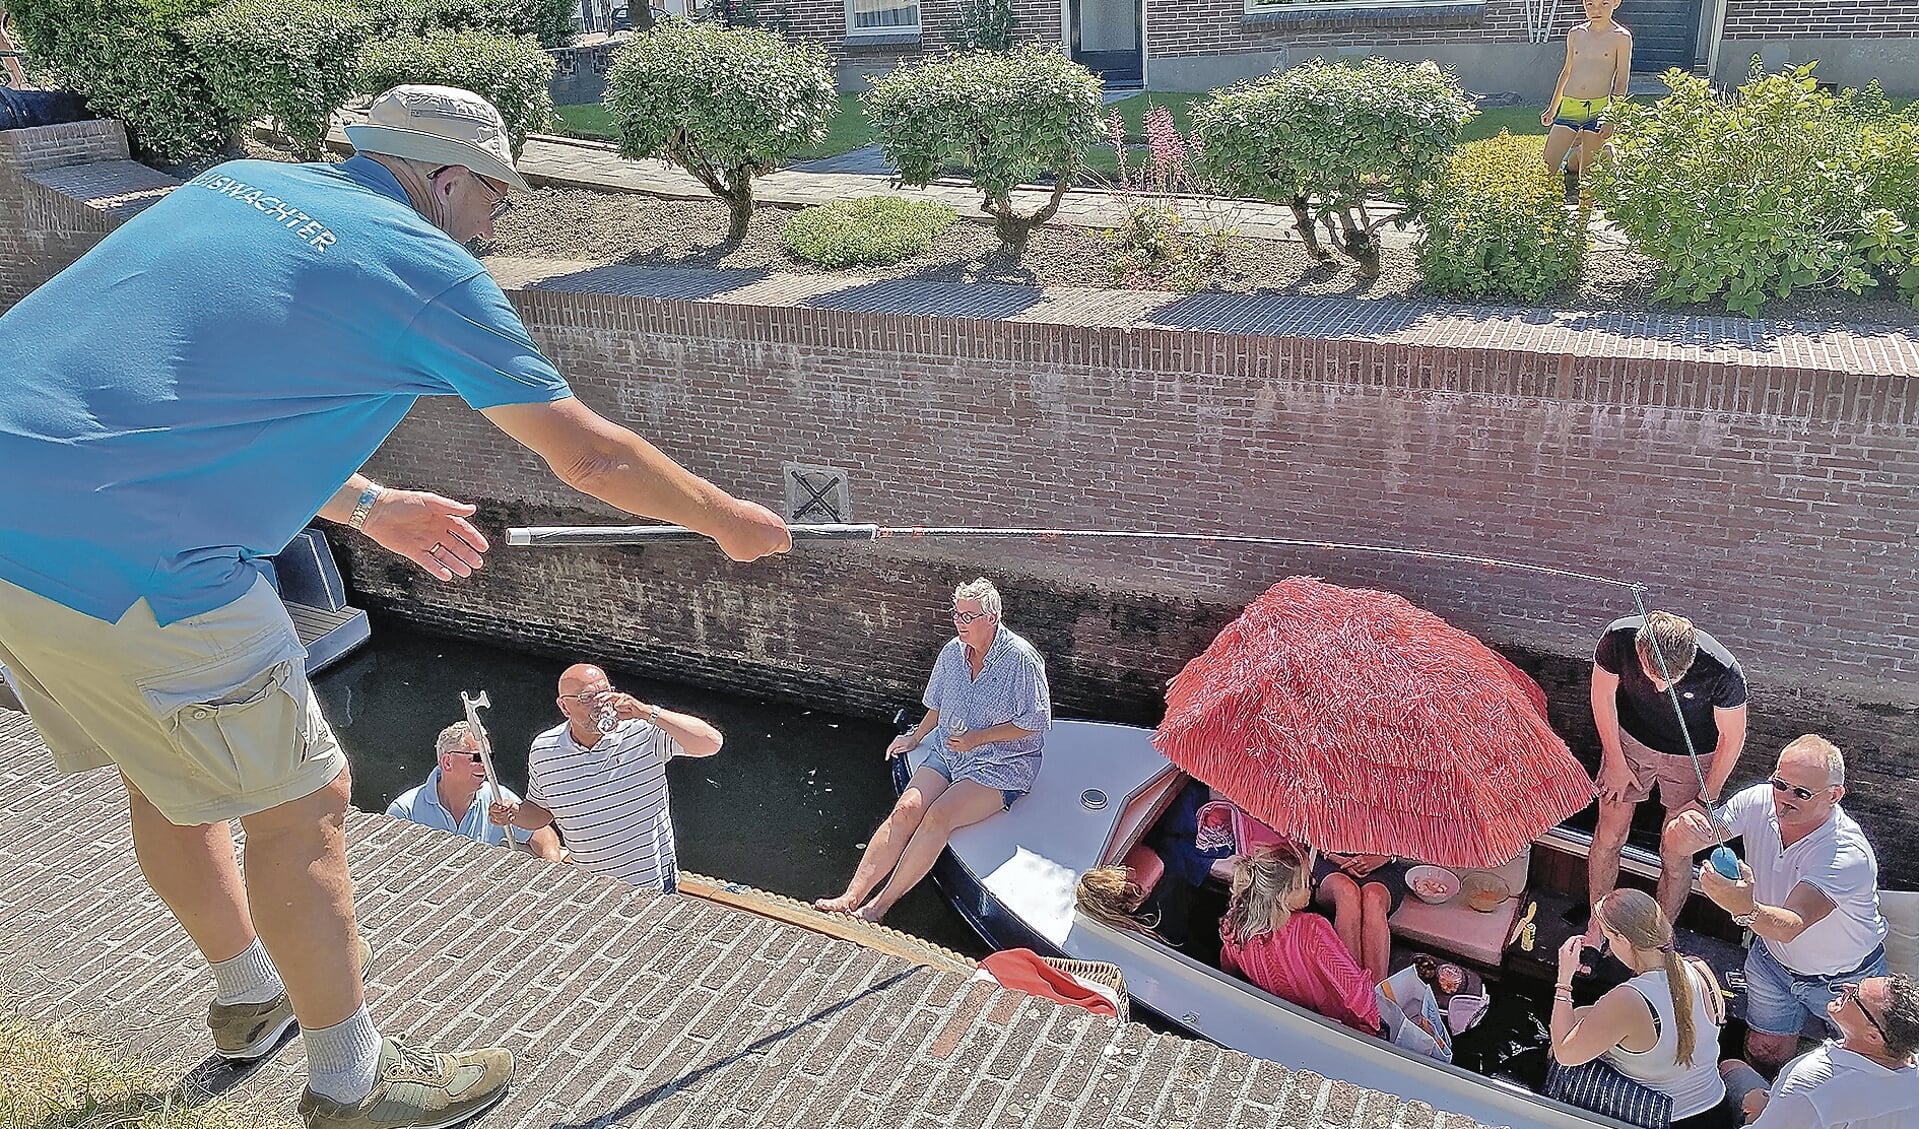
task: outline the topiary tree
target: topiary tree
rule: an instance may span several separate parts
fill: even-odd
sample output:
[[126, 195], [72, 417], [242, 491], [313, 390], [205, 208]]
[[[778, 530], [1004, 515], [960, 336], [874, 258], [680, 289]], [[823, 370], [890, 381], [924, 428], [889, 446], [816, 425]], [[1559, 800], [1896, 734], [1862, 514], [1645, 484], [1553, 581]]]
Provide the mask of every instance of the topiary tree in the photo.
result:
[[1698, 303], [1722, 297], [1728, 309], [1750, 315], [1769, 298], [1790, 296], [1795, 290], [1828, 287], [1857, 292], [1880, 281], [1895, 286], [1903, 297], [1919, 305], [1919, 130], [1875, 92], [1837, 94], [1817, 88], [1810, 65], [1765, 75], [1755, 64], [1751, 79], [1727, 100], [1702, 79], [1673, 69], [1663, 76], [1672, 94], [1652, 104], [1626, 104], [1613, 115], [1619, 129], [1594, 171], [1593, 195], [1637, 250], [1661, 263], [1656, 298]]
[[396, 85], [416, 83], [455, 86], [483, 95], [500, 110], [517, 157], [528, 133], [549, 128], [555, 118], [549, 89], [555, 63], [534, 37], [508, 37], [488, 33], [436, 31], [423, 36], [407, 36], [369, 43], [360, 52], [357, 85], [361, 93], [377, 94]]
[[58, 84], [84, 96], [95, 115], [123, 120], [136, 151], [151, 160], [174, 162], [221, 151], [233, 144], [245, 119], [229, 112], [214, 96], [182, 29], [189, 21], [212, 9], [218, 0], [6, 0], [12, 30], [37, 68]]
[[[1455, 77], [1429, 61], [1416, 64], [1370, 57], [1357, 63], [1315, 60], [1218, 93], [1195, 109], [1192, 122], [1206, 165], [1226, 192], [1289, 204], [1309, 251], [1321, 259], [1329, 256], [1314, 230], [1323, 224], [1331, 244], [1353, 259], [1360, 277], [1376, 278], [1380, 270], [1377, 230], [1388, 222], [1402, 228], [1417, 216], [1428, 189], [1443, 171], [1463, 125], [1476, 115]], [[1376, 216], [1367, 196], [1384, 193], [1398, 203], [1398, 209]]]
[[[1103, 136], [1100, 78], [1050, 45], [1029, 44], [1005, 55], [979, 52], [942, 56], [903, 66], [876, 80], [863, 99], [879, 145], [907, 185], [924, 186], [953, 166], [965, 168], [985, 197], [984, 210], [993, 216], [1001, 240], [1014, 247], [1023, 244], [1032, 227], [1052, 217], [1076, 174], [1084, 167], [1086, 150]], [[1017, 213], [1010, 197], [1014, 187], [1047, 173], [1054, 178], [1051, 198], [1030, 216]]]
[[618, 129], [622, 157], [663, 159], [691, 173], [730, 209], [729, 239], [744, 237], [753, 212], [752, 178], [778, 167], [805, 146], [822, 139], [838, 106], [831, 60], [818, 44], [790, 43], [770, 32], [703, 21], [669, 21], [633, 39], [617, 52], [608, 73], [605, 102]]
[[212, 11], [186, 24], [183, 29], [214, 99], [226, 115], [243, 122], [267, 113], [280, 121], [299, 159], [319, 159], [331, 116], [356, 89], [356, 59], [372, 25], [368, 14], [347, 0], [227, 0]]
[[356, 0], [369, 14], [375, 22], [374, 38], [421, 36], [437, 31], [475, 31], [515, 37], [532, 34], [546, 47], [562, 47], [572, 40], [574, 19], [580, 14], [579, 0]]

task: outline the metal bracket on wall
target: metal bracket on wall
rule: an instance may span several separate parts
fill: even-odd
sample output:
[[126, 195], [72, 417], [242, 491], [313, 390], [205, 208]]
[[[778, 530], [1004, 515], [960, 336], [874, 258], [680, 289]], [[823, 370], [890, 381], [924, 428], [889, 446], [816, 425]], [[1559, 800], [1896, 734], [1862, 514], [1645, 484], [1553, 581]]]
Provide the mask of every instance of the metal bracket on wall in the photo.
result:
[[848, 472], [839, 468], [813, 466], [788, 462], [783, 464], [785, 516], [788, 521], [830, 524], [843, 524], [851, 521]]

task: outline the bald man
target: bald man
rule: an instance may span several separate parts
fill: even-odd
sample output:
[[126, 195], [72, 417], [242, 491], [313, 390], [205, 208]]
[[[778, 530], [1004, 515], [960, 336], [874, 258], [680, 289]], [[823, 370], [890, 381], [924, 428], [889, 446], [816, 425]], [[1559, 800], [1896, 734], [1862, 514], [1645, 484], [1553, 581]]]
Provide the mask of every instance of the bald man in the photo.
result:
[[676, 891], [677, 862], [665, 767], [674, 756], [707, 757], [720, 751], [723, 735], [709, 723], [691, 715], [669, 711], [613, 689], [603, 669], [581, 663], [567, 669], [559, 679], [557, 703], [566, 721], [534, 739], [529, 756], [529, 784], [526, 802], [494, 804], [493, 821], [532, 831], [556, 823], [575, 862], [598, 874], [667, 893]]

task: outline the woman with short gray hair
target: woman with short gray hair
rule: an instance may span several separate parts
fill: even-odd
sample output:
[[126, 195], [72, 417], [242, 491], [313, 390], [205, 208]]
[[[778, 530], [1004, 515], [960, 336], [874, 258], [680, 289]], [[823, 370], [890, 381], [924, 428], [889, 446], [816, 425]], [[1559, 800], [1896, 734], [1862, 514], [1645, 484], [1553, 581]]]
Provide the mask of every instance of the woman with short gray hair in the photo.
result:
[[928, 710], [916, 728], [888, 745], [889, 759], [916, 748], [937, 730], [941, 735], [874, 836], [842, 895], [814, 902], [815, 908], [879, 922], [897, 901], [928, 873], [953, 832], [1007, 809], [1032, 786], [1039, 772], [1044, 733], [1051, 724], [1050, 694], [1043, 660], [1034, 646], [1001, 623], [1002, 597], [990, 581], [982, 577], [955, 589], [952, 618], [957, 634], [940, 651], [922, 701]]

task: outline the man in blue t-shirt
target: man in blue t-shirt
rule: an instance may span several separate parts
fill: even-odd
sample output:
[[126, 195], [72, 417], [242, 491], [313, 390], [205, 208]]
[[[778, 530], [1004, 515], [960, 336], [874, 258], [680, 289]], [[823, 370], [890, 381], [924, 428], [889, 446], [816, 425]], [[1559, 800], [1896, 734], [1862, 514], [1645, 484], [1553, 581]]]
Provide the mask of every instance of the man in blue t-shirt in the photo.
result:
[[[1601, 748], [1598, 815], [1588, 863], [1590, 904], [1594, 907], [1616, 886], [1620, 858], [1637, 804], [1657, 793], [1669, 826], [1684, 813], [1716, 804], [1742, 750], [1746, 734], [1747, 688], [1742, 667], [1726, 648], [1683, 616], [1656, 610], [1645, 616], [1624, 617], [1610, 624], [1595, 648], [1590, 697]], [[1670, 920], [1676, 920], [1691, 889], [1690, 855], [1672, 853], [1673, 836], [1662, 833], [1662, 870], [1656, 896]], [[1599, 944], [1598, 914], [1594, 913], [1586, 939], [1588, 947]]]
[[[227, 163], [174, 190], [0, 318], [0, 354], [8, 358], [9, 392], [0, 402], [0, 530], [0, 660], [63, 771], [115, 765], [127, 784], [134, 842], [146, 876], [212, 964], [217, 988], [208, 1019], [219, 1054], [244, 1061], [269, 1053], [298, 1016], [310, 1066], [300, 1112], [309, 1126], [440, 1125], [480, 1113], [504, 1096], [514, 1062], [505, 1048], [425, 1057], [378, 1033], [364, 1005], [342, 828], [350, 790], [346, 762], [307, 686], [300, 640], [259, 566], [316, 515], [347, 526], [447, 582], [476, 570], [489, 543], [468, 520], [475, 508], [431, 493], [382, 487], [357, 472], [420, 395], [457, 395], [547, 462], [566, 484], [624, 510], [693, 527], [743, 562], [791, 547], [780, 518], [689, 473], [640, 437], [583, 406], [531, 340], [498, 286], [462, 244], [487, 234], [521, 179], [498, 111], [478, 95], [446, 87], [405, 86], [377, 98], [365, 124], [346, 129], [359, 154], [340, 164]], [[273, 896], [247, 900], [226, 821], [238, 817], [248, 831], [247, 874], [271, 883]]]
[[[520, 796], [503, 783], [488, 781], [479, 742], [466, 721], [458, 721], [441, 730], [435, 741], [436, 764], [424, 782], [393, 799], [385, 814], [491, 846], [504, 845], [507, 829], [488, 819], [492, 803], [521, 803]], [[550, 827], [532, 831], [513, 828], [514, 843], [549, 861], [564, 861], [564, 852], [557, 833]]]

